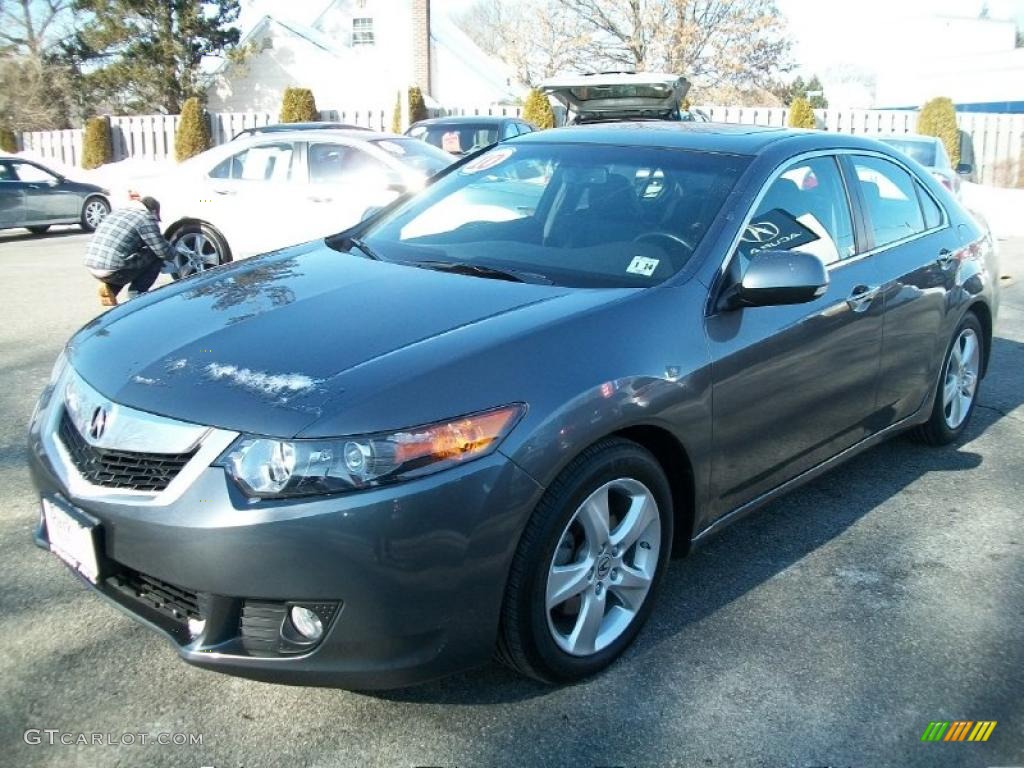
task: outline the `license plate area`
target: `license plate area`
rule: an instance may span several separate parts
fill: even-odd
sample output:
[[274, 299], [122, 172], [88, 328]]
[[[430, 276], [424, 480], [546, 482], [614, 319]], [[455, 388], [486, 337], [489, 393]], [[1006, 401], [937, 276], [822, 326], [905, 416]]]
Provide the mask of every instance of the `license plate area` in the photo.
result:
[[99, 545], [100, 523], [96, 519], [79, 509], [58, 498], [43, 498], [42, 509], [46, 527], [50, 550], [61, 559], [94, 584], [98, 582], [100, 574]]

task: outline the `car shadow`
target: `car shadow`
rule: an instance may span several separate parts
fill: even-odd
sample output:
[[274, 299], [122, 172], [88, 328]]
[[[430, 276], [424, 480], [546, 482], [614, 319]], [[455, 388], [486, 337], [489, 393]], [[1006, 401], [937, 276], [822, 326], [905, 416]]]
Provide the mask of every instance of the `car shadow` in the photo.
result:
[[[625, 683], [651, 665], [674, 637], [797, 563], [838, 536], [926, 474], [937, 472], [962, 472], [980, 467], [984, 457], [964, 447], [978, 438], [1024, 402], [1017, 372], [1024, 369], [1024, 345], [1005, 339], [994, 340], [990, 372], [983, 383], [978, 404], [967, 431], [955, 445], [937, 448], [918, 443], [903, 434], [859, 455], [842, 465], [842, 469], [826, 474], [729, 527], [687, 557], [671, 562], [650, 620], [630, 650], [606, 672], [594, 680], [576, 684], [582, 689], [613, 677]], [[489, 666], [416, 687], [366, 694], [378, 698], [409, 703], [462, 705], [501, 704], [550, 695], [558, 689], [526, 679], [495, 663]]]
[[86, 232], [76, 225], [54, 227], [44, 233], [36, 234], [23, 230], [17, 229], [4, 231], [0, 231], [0, 244], [38, 240], [57, 239], [77, 235], [87, 235], [91, 233]]

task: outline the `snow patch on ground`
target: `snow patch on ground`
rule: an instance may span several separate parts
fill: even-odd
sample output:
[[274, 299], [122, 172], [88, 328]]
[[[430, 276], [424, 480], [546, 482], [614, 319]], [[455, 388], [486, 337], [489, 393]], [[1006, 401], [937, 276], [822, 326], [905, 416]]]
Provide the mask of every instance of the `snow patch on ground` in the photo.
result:
[[997, 238], [1024, 237], [1024, 189], [1001, 188], [964, 182], [962, 186], [962, 195], [964, 206], [982, 215]]
[[286, 374], [272, 374], [229, 365], [211, 363], [206, 366], [205, 371], [209, 377], [215, 380], [227, 379], [238, 385], [262, 394], [274, 397], [289, 394], [295, 394], [310, 390], [317, 385], [319, 381], [303, 374], [292, 373]]

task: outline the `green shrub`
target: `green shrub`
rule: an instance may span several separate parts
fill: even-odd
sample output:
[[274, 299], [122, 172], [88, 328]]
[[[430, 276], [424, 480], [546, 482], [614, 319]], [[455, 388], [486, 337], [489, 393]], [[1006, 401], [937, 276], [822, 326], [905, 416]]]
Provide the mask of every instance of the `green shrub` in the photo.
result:
[[283, 95], [280, 116], [280, 123], [311, 122], [319, 121], [319, 114], [312, 91], [306, 88], [297, 88], [287, 87]]
[[419, 87], [414, 86], [409, 88], [408, 94], [409, 108], [409, 119], [410, 125], [416, 122], [427, 119], [429, 116], [422, 92]]
[[111, 135], [109, 122], [106, 117], [94, 117], [86, 120], [83, 141], [82, 167], [87, 170], [99, 167], [104, 164], [111, 162], [112, 158]]
[[0, 128], [0, 151], [11, 153], [17, 152], [17, 140], [13, 131], [9, 128], [5, 126]]
[[816, 127], [815, 115], [812, 108], [806, 98], [800, 97], [796, 97], [791, 104], [788, 119], [788, 126], [796, 128], [812, 129]]
[[186, 100], [182, 108], [179, 122], [175, 137], [175, 153], [177, 161], [181, 162], [210, 148], [212, 145], [206, 113], [197, 97], [193, 97]]
[[535, 88], [530, 90], [523, 109], [522, 118], [526, 121], [531, 123], [541, 130], [554, 127], [555, 119], [548, 97], [539, 90]]
[[960, 156], [960, 139], [956, 119], [956, 111], [950, 98], [940, 97], [928, 101], [922, 108], [918, 116], [916, 129], [919, 134], [938, 137], [943, 143], [954, 167], [958, 164]]
[[393, 112], [391, 124], [391, 131], [396, 134], [401, 133], [401, 92], [399, 91], [396, 95], [396, 100]]

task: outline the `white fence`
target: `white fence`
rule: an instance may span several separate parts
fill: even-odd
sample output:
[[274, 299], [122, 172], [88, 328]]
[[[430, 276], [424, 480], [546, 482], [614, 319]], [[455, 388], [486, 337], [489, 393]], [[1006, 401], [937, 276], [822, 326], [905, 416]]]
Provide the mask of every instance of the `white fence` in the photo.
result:
[[[959, 129], [968, 137], [973, 147], [975, 168], [979, 182], [1001, 186], [1024, 186], [1024, 114], [957, 113]], [[918, 112], [910, 110], [820, 110], [814, 110], [818, 128], [834, 132], [863, 135], [900, 134], [915, 132]], [[770, 126], [786, 126], [789, 110], [785, 108], [699, 106], [713, 121]]]
[[[976, 171], [981, 182], [1003, 186], [1024, 186], [1022, 155], [1024, 151], [1024, 115], [962, 113], [958, 115], [959, 126], [973, 144]], [[174, 136], [178, 119], [175, 114], [110, 117], [114, 161], [129, 158], [167, 159], [174, 157]], [[819, 128], [840, 133], [871, 135], [915, 132], [916, 111], [872, 110], [815, 110]], [[68, 166], [80, 166], [82, 151], [82, 130], [73, 130], [21, 133], [21, 148]], [[789, 109], [781, 108], [700, 106], [716, 122], [785, 126]], [[225, 142], [242, 130], [278, 122], [276, 113], [209, 113], [211, 136], [215, 145]], [[320, 112], [320, 120], [347, 123], [384, 131], [390, 130], [392, 109], [330, 110]], [[435, 111], [441, 115], [472, 115], [521, 116], [522, 108], [515, 106], [488, 105], [484, 106], [453, 107]]]

